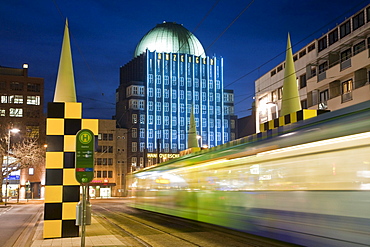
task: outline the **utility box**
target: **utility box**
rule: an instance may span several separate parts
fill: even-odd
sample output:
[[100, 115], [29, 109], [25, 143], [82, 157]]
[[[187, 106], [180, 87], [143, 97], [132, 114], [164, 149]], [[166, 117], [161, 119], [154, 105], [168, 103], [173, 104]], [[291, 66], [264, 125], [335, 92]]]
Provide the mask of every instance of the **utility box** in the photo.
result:
[[[83, 209], [83, 204], [81, 200], [76, 206], [76, 226], [80, 226], [82, 225]], [[85, 225], [91, 225], [91, 203], [88, 201], [86, 201], [86, 216]]]

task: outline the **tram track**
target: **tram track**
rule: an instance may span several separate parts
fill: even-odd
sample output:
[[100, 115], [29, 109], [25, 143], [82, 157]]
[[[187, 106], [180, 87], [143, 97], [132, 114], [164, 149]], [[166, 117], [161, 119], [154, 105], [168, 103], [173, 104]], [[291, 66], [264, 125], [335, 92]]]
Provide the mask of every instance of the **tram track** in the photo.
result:
[[[166, 238], [173, 238], [171, 242], [179, 244], [179, 246], [196, 246], [200, 247], [202, 245], [195, 243], [164, 230], [147, 223], [132, 216], [126, 215], [122, 213], [116, 213], [109, 209], [105, 207], [101, 206], [97, 206], [97, 208], [94, 212], [95, 216], [99, 217], [110, 224], [117, 229], [118, 229], [123, 233], [136, 241], [141, 245], [146, 247], [163, 246], [162, 243], [157, 244], [152, 238], [148, 238], [148, 236], [161, 235], [166, 235]], [[134, 229], [137, 228], [141, 228], [141, 232], [142, 231], [148, 232], [140, 237]], [[107, 217], [107, 213], [112, 216], [114, 215], [114, 217]], [[154, 231], [150, 234], [146, 234], [149, 232]], [[106, 211], [105, 215], [102, 211]], [[131, 227], [126, 227], [129, 225]], [[126, 222], [123, 224], [122, 222]], [[146, 230], [143, 229], [146, 228]]]
[[129, 246], [162, 247], [169, 246], [183, 246], [187, 247], [204, 246], [239, 246], [252, 247], [293, 246], [278, 241], [267, 239], [252, 235], [234, 231], [216, 226], [166, 215], [126, 207], [127, 213], [122, 211], [122, 206], [106, 206], [102, 204], [95, 204], [93, 207], [93, 214], [100, 223], [104, 224], [111, 230], [119, 234]]

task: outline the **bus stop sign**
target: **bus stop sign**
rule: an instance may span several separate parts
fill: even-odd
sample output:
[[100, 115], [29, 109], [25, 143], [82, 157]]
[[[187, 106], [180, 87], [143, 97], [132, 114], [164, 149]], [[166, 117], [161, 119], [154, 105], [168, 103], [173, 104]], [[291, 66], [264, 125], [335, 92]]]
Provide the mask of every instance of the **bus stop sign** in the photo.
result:
[[95, 143], [93, 131], [87, 129], [83, 129], [77, 132], [76, 139], [76, 147], [75, 170], [75, 174], [76, 180], [80, 183], [88, 183], [92, 181], [94, 176], [94, 147]]

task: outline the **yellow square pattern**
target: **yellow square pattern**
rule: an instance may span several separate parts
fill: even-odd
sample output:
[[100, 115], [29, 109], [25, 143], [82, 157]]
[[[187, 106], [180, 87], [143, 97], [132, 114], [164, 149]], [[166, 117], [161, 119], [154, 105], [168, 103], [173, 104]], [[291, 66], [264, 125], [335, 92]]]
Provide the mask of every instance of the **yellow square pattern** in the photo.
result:
[[56, 119], [50, 118], [47, 119], [46, 128], [46, 135], [63, 135], [64, 133], [64, 119], [60, 119], [54, 118]]
[[268, 128], [270, 129], [274, 129], [275, 128], [274, 125], [274, 120], [270, 121], [269, 120], [268, 126], [269, 124]]
[[63, 185], [79, 185], [79, 184], [75, 177], [75, 169], [73, 168], [68, 168], [63, 169]]
[[291, 123], [293, 123], [297, 122], [297, 112], [293, 113], [291, 113], [290, 116], [291, 119]]
[[84, 129], [88, 129], [92, 131], [94, 135], [98, 135], [98, 119], [82, 119], [82, 123], [81, 128]]
[[67, 152], [75, 152], [76, 146], [76, 136], [74, 135], [64, 135], [64, 151]]
[[65, 102], [65, 118], [68, 119], [72, 118], [76, 119], [81, 119], [82, 117], [82, 103], [72, 102]]
[[304, 116], [303, 114], [303, 119], [308, 119], [314, 117], [318, 116], [317, 115], [317, 110], [309, 110], [305, 109], [303, 110]]
[[63, 168], [63, 152], [46, 152], [46, 156], [45, 167], [46, 169], [50, 169]]
[[78, 202], [70, 202], [66, 203], [66, 202], [62, 204], [62, 219], [65, 220], [72, 220], [76, 219], [76, 206]]
[[62, 227], [62, 220], [45, 220], [44, 223], [44, 227], [43, 238], [59, 238], [61, 237]]
[[63, 190], [63, 186], [61, 185], [54, 185], [56, 186], [51, 185], [47, 185], [46, 187], [45, 185], [45, 198], [44, 202], [47, 203], [60, 203], [62, 202]]

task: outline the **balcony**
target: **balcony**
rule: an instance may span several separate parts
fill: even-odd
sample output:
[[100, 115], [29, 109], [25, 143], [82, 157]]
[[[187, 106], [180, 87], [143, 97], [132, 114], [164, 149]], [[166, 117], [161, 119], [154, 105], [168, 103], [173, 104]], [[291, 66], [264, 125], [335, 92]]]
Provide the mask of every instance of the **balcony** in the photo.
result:
[[341, 95], [342, 99], [342, 103], [352, 100], [352, 91], [349, 92], [345, 93], [344, 93]]
[[323, 80], [326, 79], [326, 71], [324, 71], [318, 74], [318, 82]]
[[340, 70], [342, 71], [350, 67], [351, 67], [351, 58], [350, 58], [346, 60], [342, 62], [341, 62], [340, 66]]

